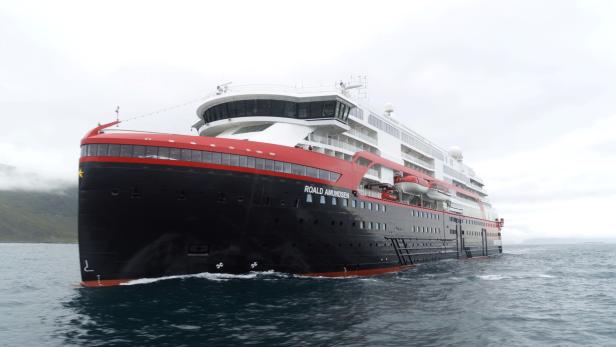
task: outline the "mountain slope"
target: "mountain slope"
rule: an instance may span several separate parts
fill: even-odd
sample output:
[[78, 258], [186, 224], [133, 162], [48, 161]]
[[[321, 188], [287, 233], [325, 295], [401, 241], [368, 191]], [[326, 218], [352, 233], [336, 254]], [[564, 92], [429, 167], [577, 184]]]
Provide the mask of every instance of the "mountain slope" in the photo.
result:
[[77, 188], [71, 187], [48, 192], [16, 190], [0, 190], [0, 242], [77, 242]]

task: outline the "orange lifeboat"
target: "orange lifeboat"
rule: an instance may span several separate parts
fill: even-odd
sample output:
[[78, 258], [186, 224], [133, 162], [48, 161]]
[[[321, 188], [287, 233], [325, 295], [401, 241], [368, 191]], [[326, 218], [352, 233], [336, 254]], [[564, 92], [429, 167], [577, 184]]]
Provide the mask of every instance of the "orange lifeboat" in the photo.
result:
[[410, 175], [402, 177], [396, 176], [394, 181], [396, 188], [407, 194], [413, 194], [424, 193], [428, 192], [430, 186], [429, 182], [425, 179], [416, 176]]

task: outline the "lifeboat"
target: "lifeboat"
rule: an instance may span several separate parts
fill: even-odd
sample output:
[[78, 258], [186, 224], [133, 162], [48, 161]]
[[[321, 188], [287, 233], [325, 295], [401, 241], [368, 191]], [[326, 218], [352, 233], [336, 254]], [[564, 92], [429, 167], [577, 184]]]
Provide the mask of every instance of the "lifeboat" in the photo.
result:
[[395, 179], [395, 187], [405, 193], [410, 194], [427, 193], [430, 186], [428, 181], [422, 178], [411, 175], [402, 177], [398, 176]]
[[398, 198], [393, 191], [383, 191], [381, 195], [382, 195], [382, 198], [388, 200], [393, 201], [397, 201], [398, 199]]
[[451, 199], [449, 189], [446, 187], [437, 183], [431, 183], [430, 187], [426, 193], [427, 197], [433, 200], [444, 201], [450, 201]]

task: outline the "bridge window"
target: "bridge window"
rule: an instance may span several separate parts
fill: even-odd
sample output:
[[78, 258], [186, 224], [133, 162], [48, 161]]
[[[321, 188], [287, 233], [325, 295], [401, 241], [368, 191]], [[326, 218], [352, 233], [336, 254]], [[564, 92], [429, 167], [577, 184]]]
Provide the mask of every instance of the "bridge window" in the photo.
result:
[[[206, 110], [202, 116], [206, 124], [228, 118], [259, 116], [262, 117], [280, 117], [306, 119], [317, 119], [321, 118], [338, 119], [346, 123], [350, 110], [351, 112], [351, 106], [337, 100], [302, 102], [298, 103], [289, 101], [260, 99], [258, 100], [245, 100], [233, 101], [213, 106]], [[237, 133], [241, 133], [245, 132], [240, 129]]]
[[313, 202], [312, 195], [313, 194], [308, 193], [306, 196], [306, 202], [311, 203]]

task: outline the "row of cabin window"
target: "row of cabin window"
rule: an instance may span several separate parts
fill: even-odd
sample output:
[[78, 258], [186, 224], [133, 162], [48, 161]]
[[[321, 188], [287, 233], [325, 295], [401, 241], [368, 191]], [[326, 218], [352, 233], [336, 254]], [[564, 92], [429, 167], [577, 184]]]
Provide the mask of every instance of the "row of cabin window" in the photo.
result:
[[360, 221], [359, 223], [359, 227], [360, 229], [373, 230], [371, 229], [378, 230], [387, 230], [387, 226], [386, 223], [372, 222], [368, 222]]
[[241, 155], [167, 147], [148, 146], [116, 144], [90, 144], [81, 146], [81, 156], [107, 156], [122, 157], [145, 158], [188, 161], [200, 163], [209, 163], [250, 168], [286, 173], [332, 181], [337, 181], [340, 176], [340, 174], [326, 170], [290, 163]]
[[478, 225], [481, 226], [495, 226], [491, 223], [487, 223], [482, 221], [476, 220], [464, 220], [453, 217], [450, 217], [450, 221], [454, 222], [458, 222], [459, 221], [464, 224]]
[[[355, 208], [359, 207], [360, 208], [365, 208], [369, 210], [379, 211], [386, 212], [386, 205], [383, 205], [376, 203], [360, 201], [355, 200], [351, 200], [351, 206]], [[344, 198], [340, 198], [340, 202], [343, 207], [347, 207], [349, 203], [349, 199]], [[313, 203], [313, 197], [311, 193], [307, 193], [306, 198], [306, 203]], [[319, 204], [327, 204], [326, 199], [327, 200], [325, 196], [321, 195], [319, 198]], [[331, 197], [331, 205], [338, 205], [338, 198], [335, 197]]]
[[441, 228], [437, 227], [413, 226], [412, 231], [414, 232], [433, 233], [441, 233]]
[[424, 218], [435, 219], [440, 220], [440, 215], [432, 213], [420, 211], [412, 210], [411, 213], [412, 216], [417, 217]]

